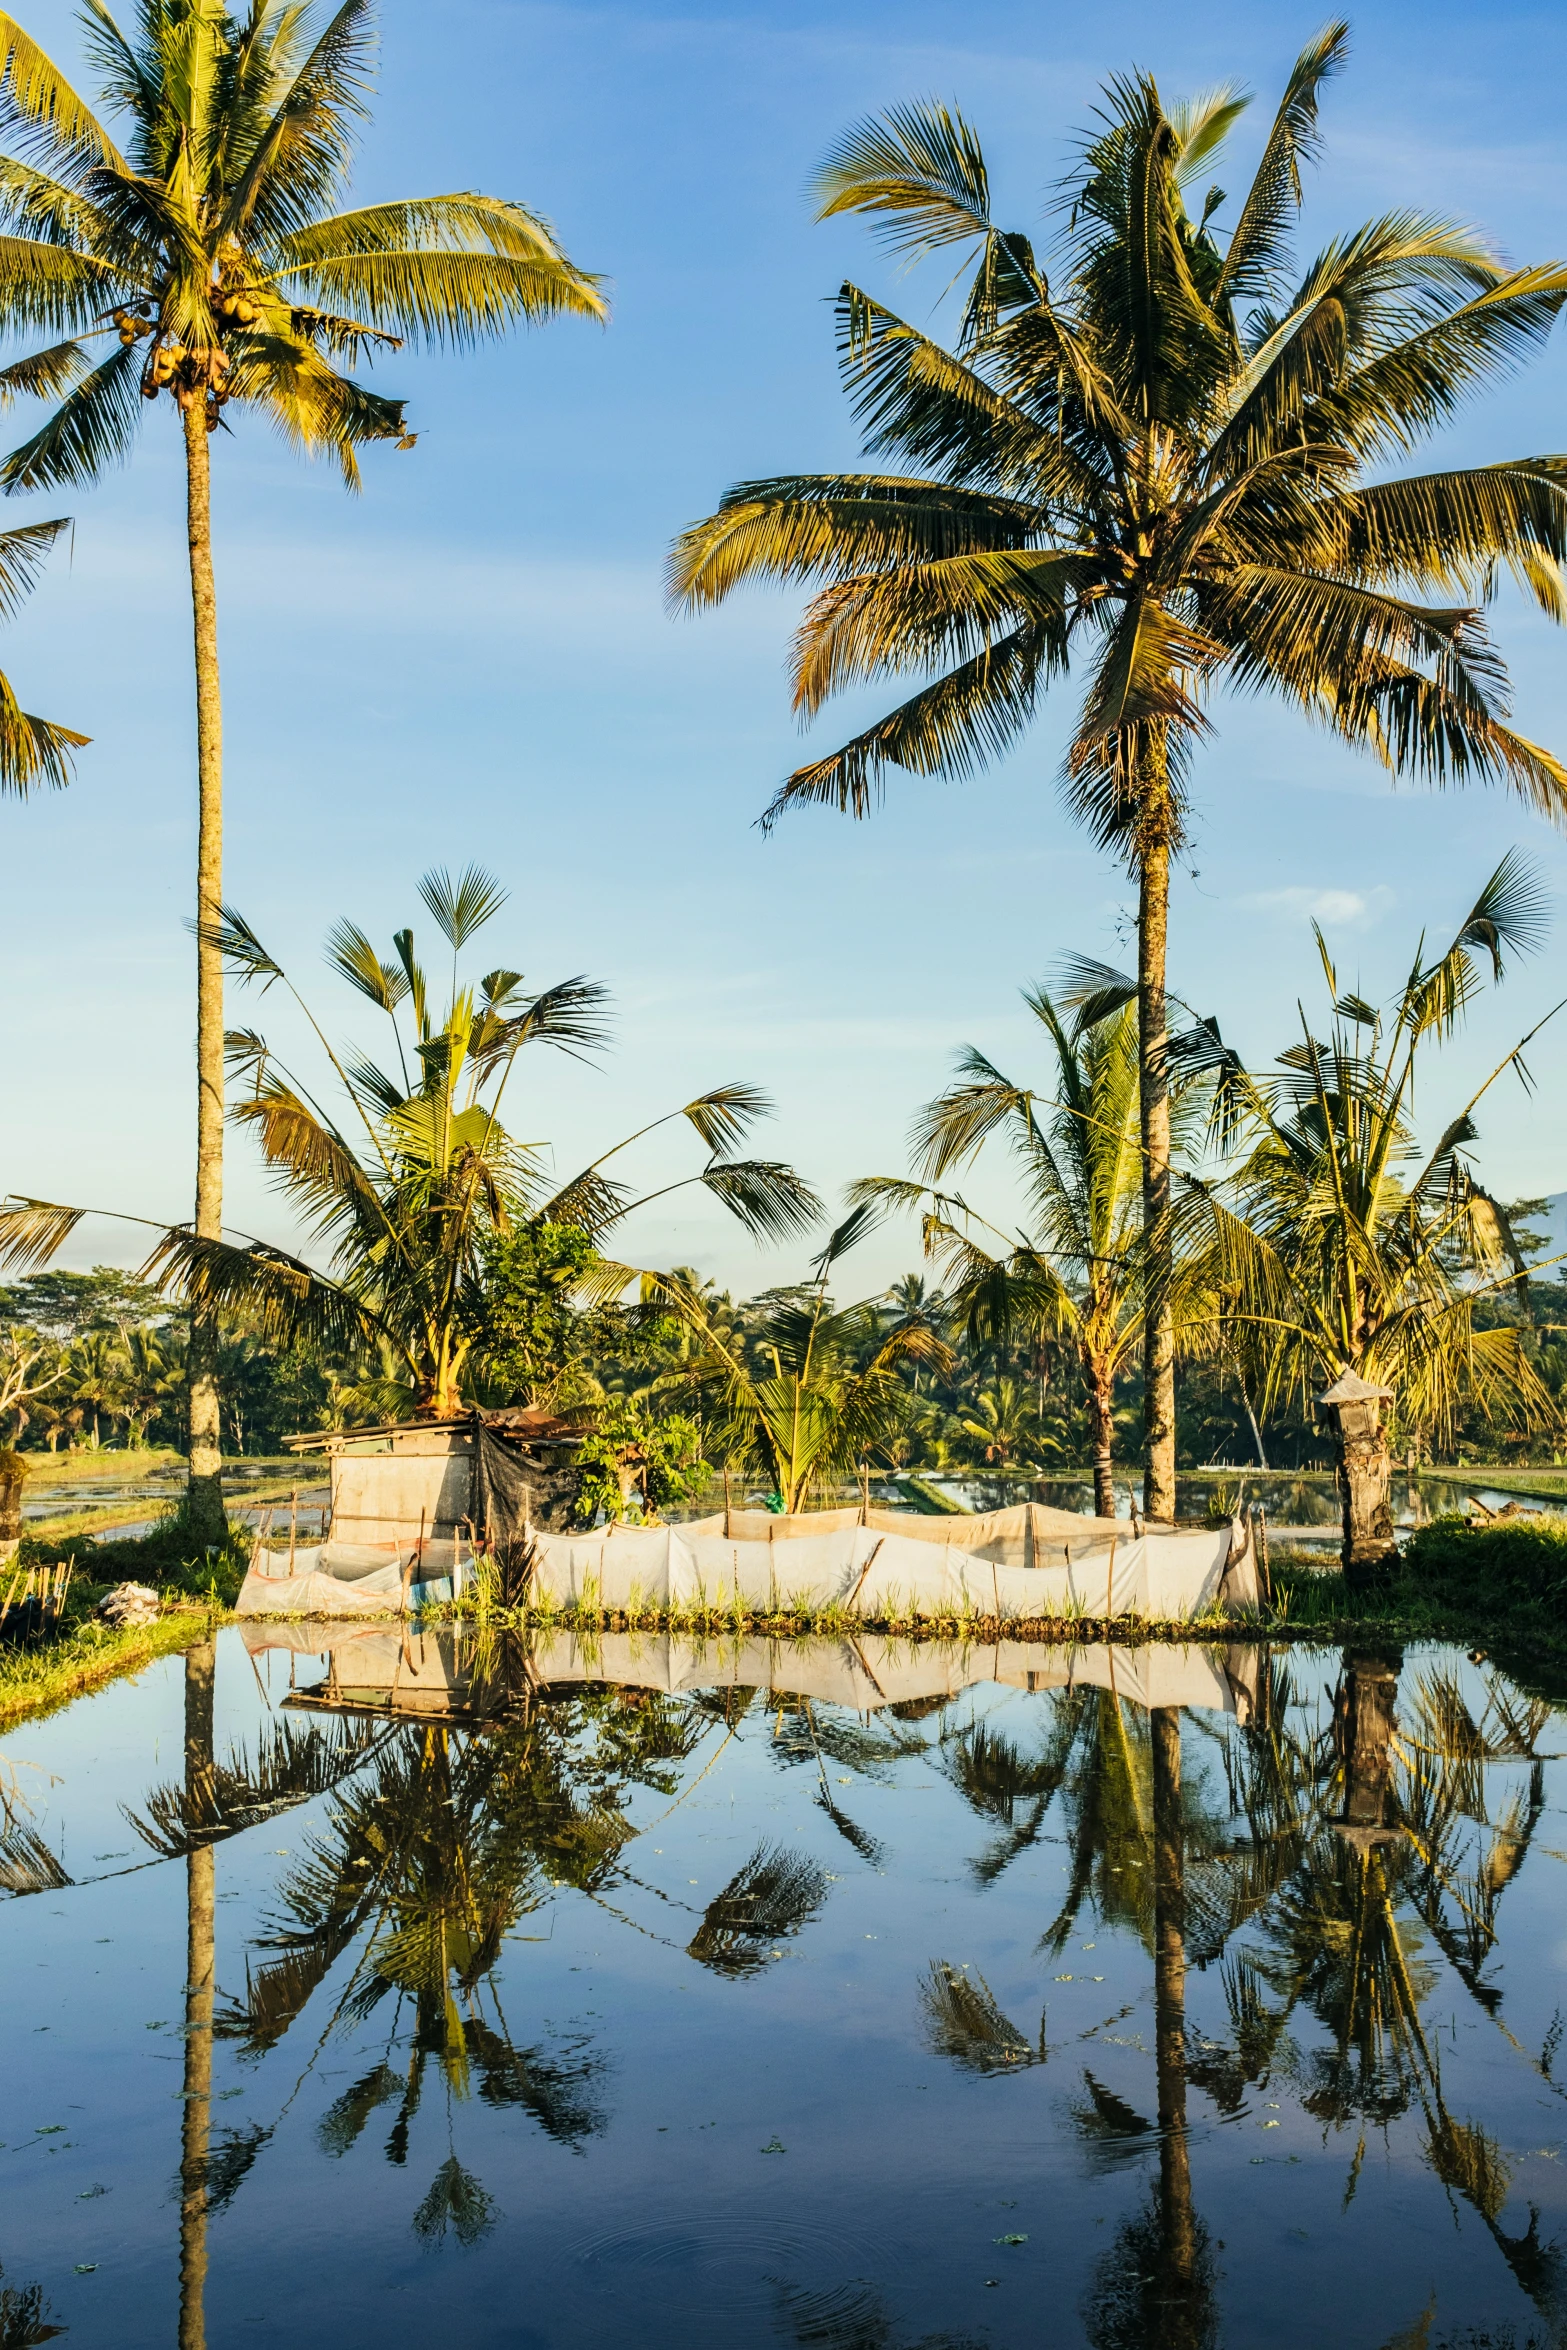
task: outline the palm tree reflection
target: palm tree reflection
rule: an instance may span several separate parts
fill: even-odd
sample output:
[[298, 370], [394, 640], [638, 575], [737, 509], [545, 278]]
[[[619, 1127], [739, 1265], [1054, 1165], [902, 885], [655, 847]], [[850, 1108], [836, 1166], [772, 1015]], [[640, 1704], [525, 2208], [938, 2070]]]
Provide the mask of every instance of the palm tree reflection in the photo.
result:
[[[1538, 1742], [1552, 1711], [1490, 1680], [1476, 1710], [1450, 1672], [1417, 1677], [1399, 1722], [1400, 1652], [1362, 1647], [1346, 1652], [1328, 1726], [1319, 1732], [1306, 1718], [1283, 1661], [1264, 1658], [1257, 1704], [1245, 1721], [1190, 1724], [1218, 1756], [1227, 1803], [1216, 1809], [1209, 1772], [1183, 1773], [1181, 1714], [1163, 1709], [1144, 1716], [1105, 1691], [1054, 1694], [1046, 1736], [1030, 1755], [986, 1722], [965, 1731], [947, 1755], [946, 1771], [982, 1819], [1003, 1829], [971, 1866], [985, 1885], [1051, 1826], [1067, 1843], [1068, 1890], [1040, 1943], [1044, 1953], [1062, 1952], [1090, 1903], [1102, 1927], [1119, 1923], [1143, 1940], [1153, 1964], [1156, 2115], [1151, 2119], [1086, 2070], [1073, 2118], [1096, 2166], [1158, 2156], [1158, 2179], [1098, 2265], [1085, 2316], [1094, 2343], [1195, 2350], [1217, 2338], [1214, 2250], [1193, 2196], [1187, 2093], [1194, 2086], [1235, 2115], [1255, 2087], [1287, 2081], [1326, 2128], [1357, 2133], [1348, 2186], [1352, 2194], [1368, 2131], [1414, 2113], [1425, 2157], [1447, 2189], [1474, 2209], [1556, 2340], [1567, 2340], [1567, 2272], [1532, 2208], [1523, 2232], [1502, 2229], [1512, 2169], [1490, 2135], [1450, 2111], [1424, 2011], [1439, 1977], [1426, 1947], [1438, 1948], [1484, 2012], [1499, 2017], [1500, 1990], [1486, 1973], [1496, 1951], [1498, 1904], [1524, 1861], [1546, 1800]], [[939, 1963], [920, 1987], [928, 2040], [969, 2069], [993, 2072], [1043, 2060], [975, 1976]], [[1188, 2027], [1184, 1993], [1190, 1965], [1222, 1967], [1229, 2031], [1218, 2039]], [[1324, 2027], [1317, 2044], [1300, 2051], [1289, 2027], [1303, 2007]], [[1525, 1764], [1528, 1778], [1492, 1802], [1493, 1765]], [[1549, 2077], [1550, 2041], [1535, 2068]]]
[[[383, 2009], [389, 2018], [384, 2052], [331, 2106], [318, 2126], [318, 2144], [334, 2159], [348, 2154], [378, 2112], [391, 2111], [385, 2157], [396, 2166], [408, 2161], [412, 2127], [432, 2077], [446, 2098], [448, 2151], [412, 2221], [422, 2242], [474, 2245], [494, 2221], [496, 2206], [451, 2142], [456, 2109], [476, 2093], [481, 2103], [524, 2109], [554, 2141], [575, 2151], [607, 2125], [597, 2092], [604, 2065], [584, 2034], [555, 2036], [546, 2046], [518, 2046], [502, 2008], [496, 1973], [505, 1941], [563, 1885], [597, 1899], [617, 1880], [633, 1829], [624, 1807], [633, 1786], [674, 1794], [681, 1764], [712, 1725], [711, 1709], [643, 1691], [588, 1691], [561, 1700], [531, 1695], [515, 1716], [474, 1731], [442, 1724], [380, 1728], [359, 1737], [324, 1824], [279, 1887], [275, 1917], [247, 1967], [244, 1994], [215, 2016], [213, 2030], [253, 2058], [276, 2048], [343, 1960], [352, 1961], [327, 2023], [327, 2035], [360, 2031]], [[807, 1887], [770, 1887], [761, 1872], [750, 1917], [731, 1921], [735, 1951], [751, 1948], [756, 1929], [775, 1937], [808, 1914]], [[229, 2147], [230, 2194], [267, 2135], [263, 2128]], [[151, 1808], [170, 1834], [185, 1826], [167, 1796]], [[206, 2164], [209, 2203], [216, 2157]]]
[[0, 2350], [36, 2350], [36, 2346], [60, 2336], [67, 2329], [49, 2322], [41, 2287], [34, 2283], [26, 2286], [0, 2285]]

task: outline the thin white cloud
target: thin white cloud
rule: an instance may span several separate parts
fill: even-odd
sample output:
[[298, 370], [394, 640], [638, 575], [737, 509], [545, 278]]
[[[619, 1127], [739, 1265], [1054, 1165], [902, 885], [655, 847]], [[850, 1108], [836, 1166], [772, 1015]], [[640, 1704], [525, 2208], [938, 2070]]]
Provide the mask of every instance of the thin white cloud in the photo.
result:
[[1394, 891], [1382, 884], [1365, 891], [1297, 886], [1242, 895], [1238, 903], [1251, 910], [1294, 918], [1303, 923], [1313, 919], [1325, 929], [1368, 929], [1377, 924], [1396, 902]]

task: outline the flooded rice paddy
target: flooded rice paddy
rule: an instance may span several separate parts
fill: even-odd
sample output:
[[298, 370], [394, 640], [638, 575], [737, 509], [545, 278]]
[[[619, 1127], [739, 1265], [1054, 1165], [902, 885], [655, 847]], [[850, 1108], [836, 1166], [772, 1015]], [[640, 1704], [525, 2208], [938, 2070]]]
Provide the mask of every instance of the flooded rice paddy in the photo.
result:
[[696, 1647], [657, 1638], [491, 1648], [362, 1629], [324, 1655], [315, 1629], [222, 1635], [4, 1738], [9, 1804], [0, 1921], [10, 2011], [0, 2136], [0, 2340], [93, 2346], [455, 2342], [527, 2350], [808, 2343], [820, 2350], [958, 2350], [958, 2346], [1555, 2345], [1567, 2335], [1567, 2083], [1558, 2083], [1567, 1927], [1567, 1718], [1453, 1650], [911, 1648], [883, 1641]]

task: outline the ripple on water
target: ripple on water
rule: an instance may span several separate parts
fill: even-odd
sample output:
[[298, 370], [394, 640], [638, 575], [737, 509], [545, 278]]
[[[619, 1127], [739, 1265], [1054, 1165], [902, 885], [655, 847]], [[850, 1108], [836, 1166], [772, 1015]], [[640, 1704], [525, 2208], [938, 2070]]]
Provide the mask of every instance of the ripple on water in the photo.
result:
[[563, 2255], [588, 2286], [621, 2289], [629, 2276], [645, 2277], [649, 2285], [680, 2289], [683, 2342], [734, 2344], [737, 2322], [753, 2317], [766, 2322], [802, 2300], [830, 2303], [864, 2294], [864, 2280], [824, 2288], [804, 2287], [801, 2281], [868, 2267], [869, 2243], [857, 2244], [839, 2225], [747, 2211], [682, 2217], [597, 2231], [562, 2246]]

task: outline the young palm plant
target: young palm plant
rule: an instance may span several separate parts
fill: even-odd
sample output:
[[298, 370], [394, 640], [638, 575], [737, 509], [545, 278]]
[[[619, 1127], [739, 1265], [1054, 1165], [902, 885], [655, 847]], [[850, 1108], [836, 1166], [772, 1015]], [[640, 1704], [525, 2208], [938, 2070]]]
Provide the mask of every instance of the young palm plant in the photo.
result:
[[[912, 1137], [923, 1183], [870, 1177], [855, 1194], [884, 1208], [900, 1202], [922, 1208], [926, 1252], [942, 1264], [949, 1306], [979, 1341], [1022, 1334], [1063, 1338], [1077, 1355], [1092, 1444], [1096, 1515], [1114, 1516], [1114, 1399], [1116, 1383], [1143, 1350], [1145, 1293], [1140, 1176], [1139, 1067], [1135, 1005], [1113, 973], [1084, 965], [1093, 981], [1072, 1021], [1043, 989], [1023, 997], [1049, 1040], [1054, 1063], [1052, 1093], [1017, 1085], [974, 1046], [958, 1056], [959, 1082], [919, 1112]], [[1031, 1223], [1027, 1237], [1005, 1234], [940, 1185], [998, 1134], [1009, 1139], [1022, 1177]], [[1183, 1075], [1174, 1089], [1176, 1143], [1195, 1122], [1197, 1087]], [[1182, 1317], [1191, 1319], [1193, 1266], [1184, 1260], [1176, 1277]]]
[[[334, 1113], [250, 1030], [229, 1036], [231, 1062], [249, 1081], [231, 1116], [255, 1137], [280, 1189], [329, 1256], [328, 1272], [265, 1242], [214, 1238], [183, 1224], [162, 1228], [143, 1273], [200, 1313], [243, 1312], [251, 1329], [279, 1341], [312, 1340], [368, 1355], [392, 1366], [404, 1408], [443, 1417], [462, 1408], [468, 1359], [485, 1332], [484, 1268], [494, 1243], [526, 1224], [578, 1225], [596, 1242], [644, 1202], [608, 1165], [653, 1125], [614, 1145], [561, 1186], [548, 1177], [540, 1144], [519, 1142], [500, 1119], [517, 1058], [532, 1044], [578, 1054], [602, 1041], [605, 990], [577, 976], [530, 995], [516, 970], [492, 969], [475, 987], [459, 983], [459, 953], [505, 901], [492, 877], [472, 868], [455, 880], [442, 871], [425, 876], [420, 895], [452, 952], [452, 998], [438, 1020], [410, 928], [395, 934], [393, 958], [382, 961], [364, 931], [345, 919], [329, 935], [328, 964], [387, 1017], [396, 1061], [390, 1069], [353, 1050], [338, 1054], [280, 966], [238, 912], [223, 910], [215, 939], [232, 973], [265, 988], [281, 982], [308, 1019], [342, 1095]], [[756, 1087], [737, 1083], [715, 1088], [654, 1124], [684, 1118], [710, 1154], [700, 1171], [681, 1181], [706, 1187], [758, 1238], [781, 1238], [805, 1229], [819, 1212], [815, 1195], [787, 1165], [725, 1156], [771, 1104]], [[44, 1263], [88, 1210], [24, 1200], [0, 1209], [0, 1263]]]
[[835, 1229], [814, 1262], [815, 1282], [774, 1299], [747, 1346], [740, 1332], [693, 1287], [672, 1275], [608, 1267], [605, 1278], [621, 1287], [640, 1277], [644, 1300], [657, 1311], [674, 1315], [696, 1342], [690, 1362], [658, 1383], [669, 1388], [700, 1387], [717, 1393], [721, 1442], [731, 1460], [755, 1462], [771, 1477], [786, 1513], [802, 1510], [813, 1490], [853, 1474], [897, 1433], [909, 1409], [911, 1394], [898, 1372], [903, 1363], [952, 1364], [949, 1351], [918, 1307], [888, 1323], [874, 1299], [838, 1309], [827, 1290], [833, 1268], [875, 1221], [875, 1208], [861, 1205]]
[[[199, 795], [196, 1235], [216, 1241], [222, 1222], [223, 1072], [222, 963], [215, 936], [221, 899], [222, 745], [208, 435], [242, 409], [256, 412], [301, 450], [335, 457], [350, 488], [357, 485], [356, 448], [377, 439], [410, 448], [401, 401], [370, 392], [341, 369], [401, 341], [461, 347], [561, 312], [603, 318], [602, 292], [564, 256], [547, 224], [521, 204], [465, 192], [339, 210], [357, 129], [367, 113], [374, 21], [370, 0], [346, 0], [334, 11], [263, 0], [232, 16], [220, 0], [137, 0], [129, 36], [97, 0], [84, 13], [86, 55], [103, 94], [100, 120], [18, 23], [0, 12], [0, 132], [15, 144], [0, 160], [0, 322], [15, 335], [63, 337], [0, 370], [0, 396], [33, 395], [57, 402], [45, 423], [0, 466], [8, 492], [89, 482], [129, 456], [139, 423], [168, 395], [182, 431], [195, 648]], [[222, 1525], [216, 1326], [199, 1313], [191, 1326], [191, 1509], [215, 1540]]]
[[[1318, 943], [1333, 1015], [1326, 1039], [1302, 1018], [1303, 1036], [1262, 1079], [1229, 1065], [1225, 1087], [1244, 1136], [1242, 1160], [1224, 1190], [1191, 1189], [1191, 1215], [1212, 1229], [1212, 1276], [1225, 1321], [1260, 1358], [1265, 1408], [1290, 1394], [1303, 1400], [1346, 1374], [1391, 1394], [1398, 1425], [1438, 1444], [1451, 1436], [1461, 1404], [1524, 1427], [1552, 1424], [1558, 1415], [1514, 1327], [1480, 1327], [1476, 1309], [1523, 1283], [1525, 1264], [1503, 1210], [1478, 1183], [1466, 1153], [1478, 1136], [1474, 1114], [1485, 1093], [1508, 1068], [1529, 1082], [1523, 1055], [1542, 1020], [1503, 1058], [1425, 1152], [1414, 1131], [1416, 1082], [1423, 1052], [1453, 1034], [1489, 971], [1500, 981], [1505, 953], [1533, 946], [1543, 929], [1539, 889], [1527, 866], [1511, 852], [1491, 875], [1447, 950], [1428, 962], [1422, 938], [1407, 980], [1385, 1010], [1342, 987], [1319, 930]], [[1356, 1577], [1392, 1550], [1388, 1432], [1379, 1425], [1367, 1442], [1340, 1442], [1345, 1574]]]
[[[1052, 684], [1076, 669], [1084, 690], [1064, 770], [1068, 803], [1138, 881], [1143, 1213], [1154, 1251], [1169, 1249], [1170, 1158], [1165, 973], [1170, 858], [1182, 842], [1189, 772], [1220, 689], [1268, 692], [1399, 772], [1437, 782], [1498, 781], [1556, 820], [1567, 810], [1567, 769], [1506, 725], [1505, 677], [1479, 608], [1504, 564], [1554, 619], [1567, 617], [1567, 457], [1545, 456], [1395, 479], [1385, 469], [1545, 338], [1567, 293], [1567, 268], [1506, 269], [1469, 228], [1404, 210], [1333, 239], [1290, 285], [1302, 166], [1317, 151], [1318, 88], [1343, 62], [1347, 27], [1333, 23], [1300, 56], [1228, 234], [1222, 192], [1196, 183], [1248, 101], [1231, 87], [1170, 106], [1146, 73], [1116, 78], [1060, 194], [1061, 241], [1048, 273], [1028, 237], [996, 226], [978, 134], [937, 103], [901, 106], [848, 132], [818, 175], [819, 216], [866, 212], [901, 257], [974, 255], [958, 344], [951, 350], [849, 283], [837, 308], [841, 372], [868, 441], [895, 469], [745, 481], [676, 544], [672, 596], [687, 609], [714, 605], [746, 581], [819, 582], [794, 645], [795, 703], [803, 718], [865, 678], [924, 677], [910, 698], [846, 744], [791, 774], [762, 820], [813, 802], [866, 816], [893, 769], [961, 778], [1014, 747]], [[1173, 1304], [1167, 1278], [1145, 1294], [1146, 1510], [1155, 1519], [1174, 1514]]]

